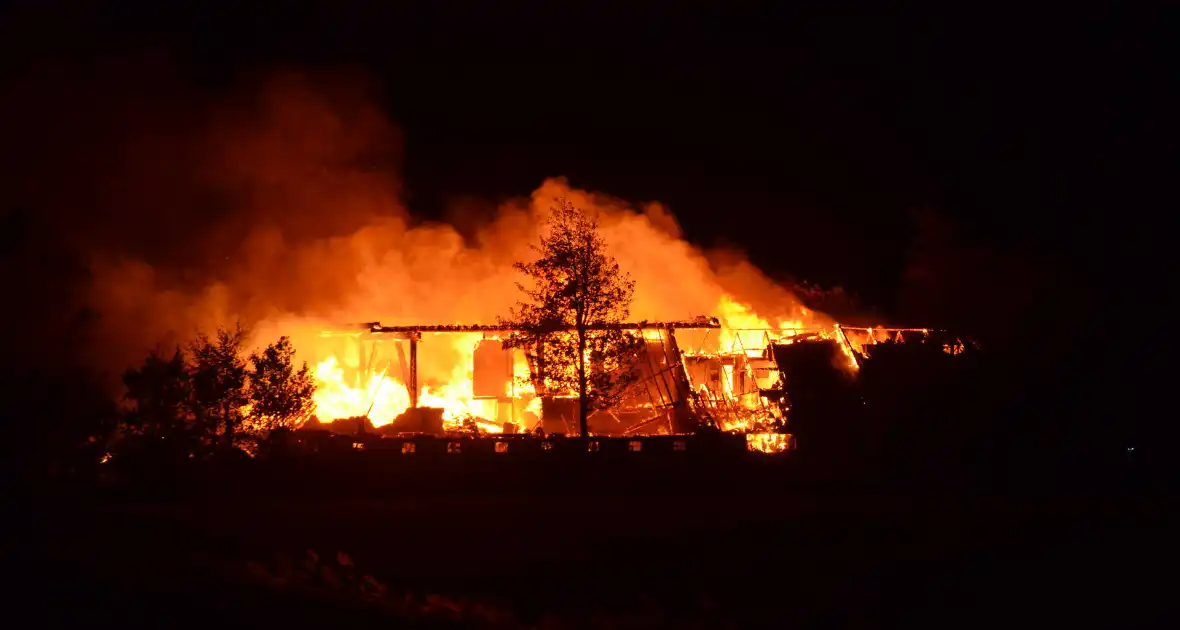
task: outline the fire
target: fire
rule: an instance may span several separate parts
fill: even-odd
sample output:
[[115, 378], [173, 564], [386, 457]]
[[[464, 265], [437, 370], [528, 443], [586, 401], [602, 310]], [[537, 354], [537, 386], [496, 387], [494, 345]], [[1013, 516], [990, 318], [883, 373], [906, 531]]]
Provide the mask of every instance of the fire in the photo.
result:
[[464, 417], [486, 418], [495, 416], [493, 407], [490, 414], [487, 401], [474, 399], [472, 373], [473, 359], [476, 347], [482, 336], [477, 333], [463, 334], [447, 335], [437, 341], [444, 343], [449, 342], [457, 355], [457, 359], [445, 381], [435, 386], [423, 385], [419, 393], [419, 405], [427, 407], [437, 407], [443, 409], [444, 426], [460, 424]]
[[[470, 430], [472, 424], [482, 432], [500, 433], [508, 422], [523, 430], [531, 430], [541, 418], [541, 399], [536, 396], [522, 351], [511, 352], [511, 377], [505, 379], [503, 397], [476, 397], [474, 381], [475, 352], [482, 341], [499, 341], [498, 335], [478, 332], [424, 333], [416, 348], [419, 369], [418, 406], [441, 409], [445, 430]], [[358, 332], [341, 337], [361, 346], [337, 345], [333, 347], [306, 342], [302, 347], [324, 356], [315, 366], [317, 414], [321, 420], [367, 417], [374, 427], [387, 426], [414, 404], [408, 385], [407, 340], [392, 339], [370, 342], [361, 340]], [[800, 331], [809, 330], [804, 320], [781, 317], [773, 319], [760, 316], [748, 305], [727, 294], [721, 294], [716, 307], [720, 329], [705, 331], [700, 343], [683, 351], [690, 356], [731, 357], [720, 367], [721, 377], [714, 391], [702, 383], [692, 384], [710, 399], [753, 411], [769, 407], [757, 388], [773, 386], [777, 373], [757, 372], [754, 361], [762, 360], [767, 344], [788, 341]], [[722, 428], [729, 431], [747, 431], [756, 428], [751, 415], [726, 419]], [[648, 328], [640, 333], [650, 342], [665, 342], [665, 332]], [[805, 309], [799, 310], [806, 318], [813, 314]]]
[[764, 433], [748, 433], [746, 436], [747, 450], [765, 453], [774, 453], [783, 452], [791, 448], [791, 436], [788, 434]]
[[[501, 341], [497, 333], [448, 331], [423, 333], [411, 351], [408, 338], [366, 340], [360, 331], [340, 336], [354, 345], [329, 345], [322, 336], [319, 344], [309, 341], [300, 346], [319, 358], [315, 366], [317, 415], [322, 421], [366, 416], [374, 427], [386, 427], [415, 404], [408, 385], [410, 366], [409, 353], [416, 352], [418, 375], [417, 406], [441, 410], [444, 430], [502, 433], [510, 423], [518, 431], [531, 431], [540, 424], [542, 399], [536, 395], [523, 352], [511, 350], [500, 394], [476, 396], [475, 377], [476, 352], [481, 343]], [[802, 338], [835, 340], [849, 372], [857, 372], [863, 347], [891, 337], [892, 331], [879, 329], [849, 329], [823, 321], [821, 316], [801, 307], [781, 317], [766, 317], [732, 295], [722, 292], [715, 307], [719, 329], [683, 330], [677, 335], [683, 360], [715, 366], [715, 376], [705, 377], [684, 365], [690, 388], [710, 407], [723, 430], [761, 436], [751, 443], [751, 449], [771, 452], [787, 448], [765, 431], [786, 413], [767, 396], [779, 385], [779, 371], [767, 346], [793, 343]], [[649, 343], [667, 343], [666, 332], [652, 328], [639, 332]], [[666, 432], [666, 425], [656, 425], [651, 430]], [[641, 403], [637, 406], [652, 409], [653, 404]]]
[[364, 383], [357, 386], [349, 386], [344, 378], [345, 371], [335, 356], [329, 356], [317, 364], [314, 371], [316, 387], [315, 398], [317, 413], [323, 419], [335, 419], [368, 416], [374, 426], [384, 426], [411, 406], [409, 393], [405, 384], [384, 375], [373, 375]]
[[[386, 426], [411, 407], [411, 398], [407, 384], [403, 379], [390, 374], [389, 366], [352, 385], [348, 384], [344, 370], [335, 354], [320, 361], [313, 372], [317, 387], [315, 398], [318, 416], [325, 420], [367, 416], [374, 427]], [[495, 401], [476, 399], [473, 392], [472, 366], [475, 349], [482, 337], [479, 333], [437, 335], [432, 341], [448, 343], [457, 356], [449, 375], [438, 383], [421, 385], [418, 394], [418, 406], [442, 408], [445, 428], [455, 430], [463, 429], [465, 420], [471, 419], [484, 432], [502, 432], [503, 426], [483, 419], [496, 416]]]
[[[739, 302], [729, 295], [723, 295], [717, 307], [718, 318], [723, 324], [721, 331], [719, 344], [722, 351], [746, 354], [750, 356], [759, 356], [768, 344], [786, 337], [791, 337], [808, 327], [803, 320], [782, 318], [777, 319], [774, 324], [753, 312], [749, 305]], [[806, 316], [811, 314], [807, 309], [801, 307], [800, 311]]]

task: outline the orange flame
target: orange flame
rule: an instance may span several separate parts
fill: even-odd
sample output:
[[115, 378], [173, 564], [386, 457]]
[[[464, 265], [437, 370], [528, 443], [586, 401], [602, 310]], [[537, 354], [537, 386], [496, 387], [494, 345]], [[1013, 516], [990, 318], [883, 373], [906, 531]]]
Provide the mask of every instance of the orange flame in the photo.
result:
[[[418, 351], [428, 376], [420, 382], [418, 396], [419, 406], [442, 408], [445, 429], [461, 430], [465, 420], [471, 419], [485, 432], [501, 432], [504, 424], [495, 420], [500, 415], [496, 399], [479, 399], [474, 396], [473, 368], [476, 346], [486, 337], [481, 333], [427, 333], [419, 343]], [[354, 372], [360, 369], [360, 358], [342, 359], [339, 351], [319, 348], [309, 340], [301, 344], [300, 348], [328, 354], [315, 365], [317, 415], [323, 420], [367, 416], [375, 427], [387, 425], [410, 407], [411, 399], [405, 378], [390, 358], [382, 370], [363, 377], [346, 378], [345, 360]], [[719, 331], [709, 331], [717, 337], [715, 351], [732, 355], [760, 356], [768, 343], [805, 327], [802, 321], [779, 319], [776, 327], [727, 294], [721, 294], [716, 311], [722, 326]], [[528, 379], [528, 367], [521, 352], [513, 352], [512, 377], [506, 387], [505, 398], [524, 401], [519, 410], [521, 416], [539, 418], [541, 402]], [[737, 397], [740, 392], [734, 392], [735, 365], [725, 365], [724, 395]], [[447, 366], [440, 371], [434, 355], [448, 356]], [[651, 340], [661, 340], [660, 331], [650, 330], [642, 333]], [[748, 428], [739, 422], [725, 428], [730, 431]], [[759, 400], [746, 397], [740, 404], [757, 405]], [[405, 343], [390, 339], [389, 344]], [[746, 375], [752, 381], [753, 373]]]

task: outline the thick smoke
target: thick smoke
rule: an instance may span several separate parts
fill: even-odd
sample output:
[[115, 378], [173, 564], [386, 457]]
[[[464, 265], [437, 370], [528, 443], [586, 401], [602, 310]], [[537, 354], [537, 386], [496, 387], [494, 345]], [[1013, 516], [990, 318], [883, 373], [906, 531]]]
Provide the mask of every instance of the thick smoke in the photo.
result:
[[797, 300], [735, 252], [704, 252], [685, 241], [672, 212], [658, 204], [634, 205], [605, 195], [573, 189], [562, 179], [546, 179], [531, 196], [503, 203], [494, 214], [461, 226], [417, 221], [401, 202], [399, 133], [370, 98], [369, 84], [356, 76], [334, 74], [331, 79], [286, 72], [210, 98], [195, 96], [178, 88], [127, 94], [94, 105], [90, 124], [118, 125], [102, 146], [116, 148], [105, 156], [83, 152], [71, 156], [72, 169], [88, 169], [83, 191], [54, 200], [74, 210], [67, 233], [84, 254], [89, 272], [78, 300], [98, 313], [89, 334], [88, 357], [94, 363], [115, 372], [139, 360], [148, 349], [182, 343], [195, 333], [239, 320], [255, 329], [258, 342], [286, 333], [298, 340], [326, 327], [373, 321], [388, 323], [492, 323], [518, 298], [512, 262], [530, 257], [545, 211], [559, 195], [598, 215], [611, 252], [638, 283], [631, 318], [655, 320], [714, 315], [726, 293], [772, 320], [805, 318]]

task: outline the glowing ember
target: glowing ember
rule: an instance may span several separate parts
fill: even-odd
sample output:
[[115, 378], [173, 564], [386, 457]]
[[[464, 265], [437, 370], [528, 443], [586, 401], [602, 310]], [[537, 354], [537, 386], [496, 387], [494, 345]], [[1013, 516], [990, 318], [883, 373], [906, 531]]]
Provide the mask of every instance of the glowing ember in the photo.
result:
[[788, 434], [766, 433], [748, 433], [746, 437], [747, 449], [751, 451], [766, 453], [773, 453], [784, 452], [791, 448], [791, 440], [792, 436]]

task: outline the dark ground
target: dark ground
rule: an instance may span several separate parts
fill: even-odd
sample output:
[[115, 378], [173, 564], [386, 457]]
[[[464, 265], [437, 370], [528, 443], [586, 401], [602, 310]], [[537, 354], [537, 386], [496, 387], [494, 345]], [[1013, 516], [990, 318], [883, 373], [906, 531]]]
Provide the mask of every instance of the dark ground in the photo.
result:
[[[610, 615], [614, 627], [654, 627], [650, 613], [677, 627], [735, 627], [926, 625], [944, 627], [1104, 623], [1127, 627], [1163, 625], [1171, 562], [1167, 537], [1177, 529], [1170, 500], [1157, 493], [1008, 490], [1002, 493], [868, 491], [785, 483], [795, 474], [787, 467], [730, 463], [709, 484], [710, 472], [698, 464], [685, 485], [637, 469], [601, 475], [602, 484], [578, 484], [567, 493], [539, 477], [569, 473], [537, 467], [538, 482], [529, 490], [499, 490], [456, 483], [446, 493], [436, 480], [430, 492], [414, 491], [410, 471], [402, 471], [403, 483], [368, 484], [353, 470], [324, 472], [321, 485], [294, 478], [283, 493], [243, 481], [224, 483], [225, 491], [184, 497], [100, 496], [92, 492], [48, 499], [52, 506], [34, 510], [33, 544], [17, 543], [33, 567], [23, 585], [41, 590], [44, 598], [23, 600], [41, 609], [29, 619], [64, 627], [100, 622], [135, 627], [203, 627], [254, 620], [291, 627], [399, 625], [364, 606], [281, 592], [236, 581], [250, 560], [270, 565], [278, 554], [298, 563], [309, 548], [330, 559], [340, 550], [391, 588], [500, 603], [528, 623], [552, 614], [564, 620]], [[754, 482], [728, 483], [724, 477], [754, 475]]]

